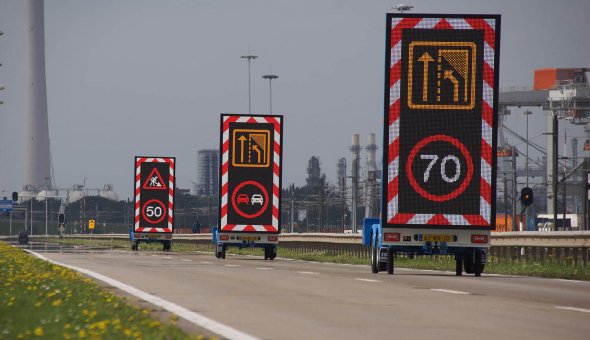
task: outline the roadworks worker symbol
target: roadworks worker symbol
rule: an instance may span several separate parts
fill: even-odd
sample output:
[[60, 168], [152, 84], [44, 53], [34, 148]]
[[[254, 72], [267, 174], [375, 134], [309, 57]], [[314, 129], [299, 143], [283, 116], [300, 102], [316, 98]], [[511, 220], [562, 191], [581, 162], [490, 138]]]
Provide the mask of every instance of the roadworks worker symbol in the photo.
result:
[[471, 110], [475, 107], [476, 71], [476, 44], [471, 42], [414, 41], [409, 44], [408, 81], [408, 106], [412, 109], [440, 109]]
[[143, 188], [143, 189], [152, 190], [166, 190], [167, 188], [165, 183], [163, 180], [161, 175], [157, 169], [158, 168], [154, 168], [144, 183]]
[[232, 137], [233, 148], [232, 151], [232, 165], [236, 167], [270, 167], [270, 131], [266, 130], [250, 129], [234, 129]]

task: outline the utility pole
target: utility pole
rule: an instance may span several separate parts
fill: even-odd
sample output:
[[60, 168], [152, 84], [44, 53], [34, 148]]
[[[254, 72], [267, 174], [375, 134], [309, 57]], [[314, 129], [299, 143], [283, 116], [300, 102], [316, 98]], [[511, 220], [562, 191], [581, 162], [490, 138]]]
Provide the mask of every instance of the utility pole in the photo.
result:
[[290, 232], [293, 233], [294, 223], [294, 210], [295, 212], [294, 205], [294, 183], [292, 183], [290, 189]]
[[511, 148], [512, 158], [513, 183], [512, 184], [512, 231], [517, 231], [516, 222], [516, 189], [517, 183], [516, 178], [517, 180], [516, 165], [516, 147], [512, 146]]
[[323, 232], [323, 223], [324, 215], [323, 217], [324, 203], [324, 178], [320, 176], [320, 181], [318, 197], [319, 201], [319, 212], [318, 216], [319, 220], [319, 232]]

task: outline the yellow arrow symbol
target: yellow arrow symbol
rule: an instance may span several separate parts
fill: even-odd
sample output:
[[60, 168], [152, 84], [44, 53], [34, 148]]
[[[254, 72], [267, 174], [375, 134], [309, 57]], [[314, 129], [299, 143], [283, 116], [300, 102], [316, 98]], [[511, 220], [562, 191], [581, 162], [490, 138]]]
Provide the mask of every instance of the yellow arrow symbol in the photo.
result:
[[240, 162], [243, 163], [244, 161], [244, 153], [245, 155], [244, 142], [248, 139], [243, 135], [238, 138], [238, 139], [240, 142], [240, 151], [241, 149], [240, 156]]
[[257, 152], [258, 156], [258, 162], [259, 164], [263, 162], [261, 162], [261, 157], [262, 153], [258, 146], [259, 145], [254, 144], [252, 147], [252, 150]]
[[427, 53], [429, 52], [425, 52], [418, 60], [418, 61], [423, 62], [423, 93], [422, 100], [427, 102], [428, 98], [428, 77], [429, 73], [428, 71], [429, 67], [429, 63], [434, 61], [434, 59]]
[[454, 102], [458, 102], [459, 89], [458, 86], [458, 81], [453, 74], [453, 71], [451, 70], [445, 70], [444, 73], [444, 79], [448, 79], [453, 83], [454, 91]]

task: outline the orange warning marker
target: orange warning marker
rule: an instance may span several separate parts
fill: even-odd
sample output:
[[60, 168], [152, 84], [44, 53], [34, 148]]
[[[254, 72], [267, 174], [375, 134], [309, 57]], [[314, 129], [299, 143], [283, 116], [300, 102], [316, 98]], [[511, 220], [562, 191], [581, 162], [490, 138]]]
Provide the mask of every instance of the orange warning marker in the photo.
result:
[[143, 189], [152, 190], [166, 190], [167, 188], [165, 183], [163, 180], [161, 175], [157, 169], [158, 168], [154, 168], [146, 180], [143, 186]]

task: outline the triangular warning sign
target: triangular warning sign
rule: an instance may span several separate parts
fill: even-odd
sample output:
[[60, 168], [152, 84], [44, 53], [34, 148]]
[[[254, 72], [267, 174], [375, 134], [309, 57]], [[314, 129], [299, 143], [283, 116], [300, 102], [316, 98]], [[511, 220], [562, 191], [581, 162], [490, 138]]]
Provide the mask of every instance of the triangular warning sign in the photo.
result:
[[143, 189], [152, 190], [166, 190], [167, 188], [165, 183], [161, 175], [157, 169], [158, 168], [154, 168], [148, 177], [143, 185]]

